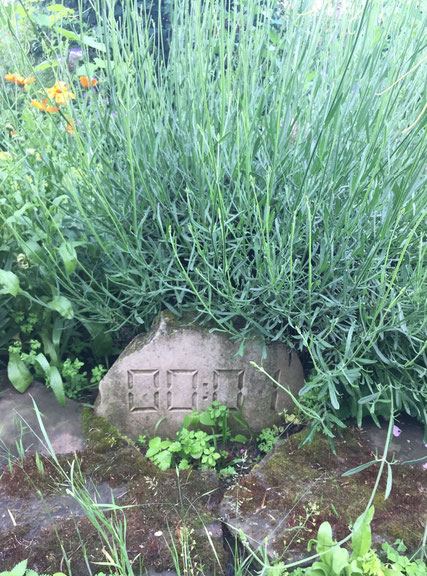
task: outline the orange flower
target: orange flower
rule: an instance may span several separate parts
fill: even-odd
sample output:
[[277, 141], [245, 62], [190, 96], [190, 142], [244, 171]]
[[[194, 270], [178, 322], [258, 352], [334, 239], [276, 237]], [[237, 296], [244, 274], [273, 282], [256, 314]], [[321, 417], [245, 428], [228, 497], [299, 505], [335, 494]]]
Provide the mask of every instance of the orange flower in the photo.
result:
[[75, 133], [75, 131], [72, 124], [70, 122], [68, 125], [67, 123], [66, 129], [70, 134], [74, 135]]
[[44, 112], [50, 113], [54, 113], [58, 111], [59, 108], [48, 105], [48, 101], [46, 98], [43, 102], [39, 102], [38, 100], [32, 99], [30, 105]]
[[86, 76], [80, 76], [80, 82], [83, 88], [85, 88], [94, 87], [98, 82], [99, 81], [95, 78], [90, 79]]
[[69, 90], [70, 86], [63, 81], [58, 81], [50, 88], [45, 90], [51, 100], [58, 104], [65, 105], [72, 99], [75, 99], [75, 94]]
[[9, 73], [5, 75], [5, 80], [14, 83], [21, 86], [25, 86], [33, 82], [35, 82], [35, 78], [33, 77], [24, 78], [22, 75]]

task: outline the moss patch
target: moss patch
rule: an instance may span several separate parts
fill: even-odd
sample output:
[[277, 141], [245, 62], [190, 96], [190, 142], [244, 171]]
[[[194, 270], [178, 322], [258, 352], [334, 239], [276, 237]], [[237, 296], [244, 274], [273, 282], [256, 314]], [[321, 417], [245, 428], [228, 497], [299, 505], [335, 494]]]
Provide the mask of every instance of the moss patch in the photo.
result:
[[123, 435], [106, 419], [96, 415], [91, 408], [84, 408], [82, 415], [82, 429], [88, 445], [88, 449], [98, 453], [103, 453], [134, 443]]

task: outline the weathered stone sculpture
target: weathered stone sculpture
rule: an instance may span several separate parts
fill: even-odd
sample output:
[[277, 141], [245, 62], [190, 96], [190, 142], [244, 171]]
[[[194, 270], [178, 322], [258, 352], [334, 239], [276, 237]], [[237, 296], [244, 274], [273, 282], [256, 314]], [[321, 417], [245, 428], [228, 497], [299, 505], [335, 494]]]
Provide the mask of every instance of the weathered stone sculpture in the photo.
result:
[[[127, 347], [101, 382], [96, 407], [96, 413], [107, 418], [124, 433], [133, 438], [144, 433], [153, 433], [155, 425], [161, 421], [157, 428], [158, 434], [172, 436], [181, 426], [185, 415], [195, 410], [202, 410], [215, 401], [227, 405], [231, 411], [240, 411], [253, 430], [257, 431], [278, 421], [278, 412], [293, 406], [289, 396], [251, 365], [250, 361], [261, 364], [261, 348], [255, 343], [248, 344], [243, 355], [235, 357], [238, 345], [226, 335], [193, 325], [185, 325], [168, 313], [162, 313], [148, 334], [137, 336]], [[297, 355], [289, 352], [280, 342], [267, 345], [267, 357], [263, 363], [265, 370], [284, 386], [296, 394], [303, 384], [303, 371]]]

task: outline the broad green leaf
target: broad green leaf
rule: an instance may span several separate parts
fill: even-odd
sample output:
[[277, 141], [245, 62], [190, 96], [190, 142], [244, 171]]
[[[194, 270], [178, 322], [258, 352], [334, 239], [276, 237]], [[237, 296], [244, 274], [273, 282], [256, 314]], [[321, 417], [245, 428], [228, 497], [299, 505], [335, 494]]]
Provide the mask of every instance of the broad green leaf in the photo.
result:
[[62, 4], [53, 4], [46, 7], [47, 9], [48, 10], [55, 13], [59, 16], [68, 17], [74, 13], [74, 10], [69, 8], [64, 7]]
[[319, 528], [317, 539], [317, 552], [320, 553], [324, 552], [329, 551], [334, 544], [331, 525], [327, 522], [323, 522]]
[[10, 576], [24, 576], [26, 570], [27, 564], [27, 560], [24, 560], [18, 564], [14, 567], [10, 573]]
[[213, 420], [208, 412], [202, 412], [200, 415], [200, 423], [206, 426], [213, 426], [215, 423], [215, 421]]
[[45, 60], [36, 66], [35, 65], [35, 70], [38, 71], [44, 71], [51, 68], [58, 67], [59, 63], [57, 60]]
[[347, 550], [343, 548], [338, 548], [332, 551], [332, 567], [335, 575], [340, 575], [343, 571], [349, 564], [349, 554]]
[[46, 27], [51, 27], [52, 25], [52, 21], [50, 16], [48, 15], [39, 13], [38, 15], [37, 13], [33, 15], [34, 22], [35, 21], [39, 26]]
[[161, 452], [156, 456], [156, 457], [155, 461], [157, 466], [162, 470], [166, 470], [170, 468], [171, 467], [172, 457], [172, 453], [166, 450]]
[[80, 40], [80, 36], [74, 32], [65, 29], [59, 26], [57, 26], [53, 27], [53, 29], [60, 34], [61, 34], [66, 38], [70, 40], [72, 40], [78, 43]]
[[18, 296], [20, 286], [19, 279], [13, 272], [0, 269], [0, 285], [4, 287], [0, 289], [0, 294], [9, 294], [13, 296]]
[[232, 440], [233, 442], [242, 443], [246, 443], [247, 441], [247, 437], [241, 434], [237, 434]]
[[33, 380], [33, 376], [22, 360], [19, 354], [17, 352], [13, 353], [10, 353], [7, 371], [8, 371], [8, 377], [15, 389], [22, 393], [25, 392]]
[[162, 449], [161, 447], [162, 441], [160, 437], [153, 437], [149, 442], [149, 447], [147, 451], [146, 456], [149, 458], [155, 455]]
[[74, 314], [71, 302], [67, 298], [63, 296], [56, 296], [48, 303], [48, 307], [58, 312], [62, 316], [67, 319], [72, 319], [74, 316]]
[[199, 423], [200, 419], [200, 415], [196, 412], [194, 412], [190, 414], [186, 414], [183, 420], [183, 424], [182, 426], [183, 428], [187, 428], [190, 426], [195, 426]]
[[328, 565], [323, 562], [315, 562], [312, 566], [312, 567], [307, 569], [307, 573], [306, 571], [307, 576], [330, 576], [330, 569]]
[[88, 62], [79, 66], [76, 72], [77, 76], [87, 76], [92, 77], [96, 75], [97, 68], [96, 64], [89, 62]]
[[63, 242], [59, 248], [58, 251], [64, 263], [65, 269], [67, 274], [71, 275], [75, 270], [78, 263], [76, 250], [75, 249], [75, 244], [72, 242]]
[[82, 37], [82, 42], [86, 45], [95, 49], [102, 52], [106, 52], [106, 48], [104, 43], [99, 42], [93, 38], [86, 35]]
[[368, 552], [371, 546], [371, 531], [370, 524], [373, 518], [375, 509], [372, 505], [363, 518], [363, 514], [357, 518], [354, 525], [352, 540], [353, 557], [356, 558], [363, 556]]
[[31, 239], [21, 243], [22, 250], [30, 261], [38, 264], [43, 262], [44, 251], [42, 247], [39, 243]]

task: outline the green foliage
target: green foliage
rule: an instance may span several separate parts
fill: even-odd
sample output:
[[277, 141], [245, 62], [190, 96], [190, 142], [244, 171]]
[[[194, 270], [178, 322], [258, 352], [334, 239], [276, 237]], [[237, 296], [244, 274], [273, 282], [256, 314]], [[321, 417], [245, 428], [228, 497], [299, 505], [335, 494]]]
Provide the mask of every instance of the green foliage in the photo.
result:
[[[35, 571], [27, 568], [27, 560], [23, 560], [23, 561], [17, 564], [12, 570], [8, 571], [0, 572], [0, 576], [49, 576], [44, 574], [39, 574]], [[67, 576], [62, 572], [57, 572], [52, 575], [55, 576]]]
[[270, 428], [263, 428], [257, 439], [258, 447], [261, 452], [267, 453], [271, 451], [276, 444], [280, 437], [285, 431], [284, 427], [274, 426]]
[[[82, 341], [89, 323], [102, 327], [100, 332], [127, 330], [127, 335], [148, 327], [161, 308], [192, 311], [201, 320], [209, 319], [237, 340], [259, 337], [281, 341], [306, 357], [307, 381], [301, 395], [313, 394], [317, 398], [314, 425], [330, 431], [347, 417], [386, 413], [393, 394], [395, 407], [425, 421], [425, 245], [422, 226], [425, 220], [425, 114], [421, 113], [426, 78], [420, 63], [424, 40], [423, 13], [418, 0], [397, 5], [389, 0], [367, 3], [361, 11], [317, 9], [314, 2], [235, 2], [226, 11], [221, 0], [187, 0], [168, 4], [172, 33], [167, 60], [157, 57], [169, 39], [156, 35], [136, 0], [120, 4], [120, 19], [115, 17], [116, 2], [108, 0], [96, 4], [95, 21], [90, 33], [77, 34], [68, 15], [53, 24], [46, 9], [38, 16], [36, 3], [31, 3], [32, 14], [13, 13], [18, 7], [0, 8], [13, 35], [2, 41], [0, 114], [3, 126], [13, 126], [2, 141], [0, 219], [0, 268], [19, 279], [6, 275], [1, 284], [0, 341], [10, 339], [11, 318], [7, 310], [15, 297], [30, 297], [78, 327]], [[55, 79], [68, 80], [77, 96], [65, 112], [75, 123], [76, 135], [68, 134], [63, 116], [33, 110], [28, 103]], [[76, 74], [65, 65], [69, 49], [78, 46], [82, 50], [83, 66], [97, 74], [97, 90], [81, 90]], [[38, 77], [28, 91], [4, 81], [4, 74], [11, 70]], [[33, 19], [36, 24], [38, 51], [32, 51], [23, 38]], [[15, 378], [27, 381], [21, 365], [14, 361]]]
[[[1, 572], [0, 576], [67, 576], [62, 572], [56, 572], [51, 575], [44, 574], [40, 574], [34, 570], [27, 568], [27, 560], [23, 560], [23, 561], [19, 563], [11, 570]], [[108, 576], [103, 572], [99, 572], [93, 576]]]
[[61, 374], [64, 380], [64, 388], [66, 396], [73, 399], [79, 399], [92, 390], [96, 389], [106, 370], [104, 366], [98, 365], [93, 368], [90, 379], [89, 378], [87, 372], [81, 370], [84, 365], [78, 358], [71, 360], [68, 358], [61, 364]]
[[149, 441], [148, 449], [146, 455], [151, 460], [163, 471], [177, 465], [179, 469], [186, 469], [196, 464], [201, 469], [214, 468], [220, 455], [216, 450], [214, 442], [214, 437], [201, 430], [196, 431], [183, 428], [177, 435], [177, 440], [173, 442], [169, 440], [162, 441], [160, 437], [156, 437]]
[[387, 565], [394, 570], [408, 576], [427, 576], [427, 568], [426, 563], [419, 559], [409, 558], [401, 553], [406, 551], [407, 549], [403, 542], [400, 540], [396, 540], [393, 545], [386, 542], [382, 544], [382, 551], [385, 553], [387, 561]]
[[374, 513], [373, 505], [366, 514], [359, 517], [356, 521], [353, 530], [351, 543], [352, 547], [352, 555], [345, 549], [333, 541], [331, 525], [327, 522], [322, 523], [319, 529], [317, 539], [309, 541], [308, 550], [310, 550], [313, 541], [316, 545], [316, 550], [320, 557], [313, 565], [304, 572], [305, 576], [404, 576], [395, 563], [389, 567], [382, 562], [375, 551], [371, 549], [371, 530], [370, 526]]
[[[319, 528], [317, 539], [311, 540], [308, 545], [309, 552], [314, 542], [316, 546], [316, 552], [321, 556], [312, 565], [306, 568], [299, 567], [290, 573], [294, 576], [402, 576], [408, 575], [424, 576], [427, 572], [426, 564], [422, 560], [416, 559], [411, 559], [399, 553], [407, 551], [405, 545], [399, 540], [392, 546], [388, 543], [382, 544], [382, 549], [385, 554], [385, 558], [380, 558], [376, 551], [371, 548], [371, 531], [370, 526], [374, 513], [374, 506], [366, 514], [359, 517], [354, 524], [351, 543], [352, 550], [351, 554], [333, 540], [332, 529], [328, 522], [324, 522]], [[272, 576], [285, 576], [289, 574], [283, 561], [268, 567], [266, 572]]]
[[77, 358], [61, 360], [67, 345], [70, 334], [66, 334], [64, 321], [60, 318], [53, 316], [51, 312], [37, 306], [28, 309], [24, 306], [20, 308], [18, 303], [16, 308], [12, 308], [11, 315], [13, 319], [14, 339], [8, 350], [8, 378], [18, 391], [24, 392], [34, 379], [44, 380], [47, 386], [51, 387], [59, 402], [63, 404], [66, 396], [70, 398], [78, 399], [97, 387], [107, 369], [100, 364], [93, 367], [90, 380], [86, 371], [81, 371], [84, 363]]
[[[155, 437], [149, 441], [146, 457], [153, 461], [160, 469], [165, 470], [176, 466], [180, 469], [187, 469], [193, 466], [203, 469], [212, 469], [218, 466], [222, 474], [236, 473], [232, 463], [226, 467], [221, 468], [226, 454], [218, 448], [218, 441], [224, 445], [228, 441], [240, 443], [246, 442], [247, 438], [240, 433], [232, 437], [228, 421], [230, 416], [229, 409], [225, 406], [215, 401], [202, 412], [195, 411], [185, 416], [181, 430], [177, 433], [175, 441], [163, 440], [159, 437]], [[199, 429], [200, 425], [211, 427], [211, 434]]]

